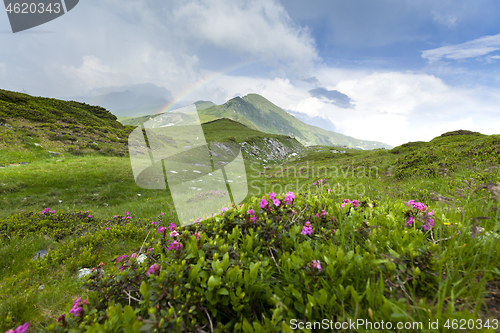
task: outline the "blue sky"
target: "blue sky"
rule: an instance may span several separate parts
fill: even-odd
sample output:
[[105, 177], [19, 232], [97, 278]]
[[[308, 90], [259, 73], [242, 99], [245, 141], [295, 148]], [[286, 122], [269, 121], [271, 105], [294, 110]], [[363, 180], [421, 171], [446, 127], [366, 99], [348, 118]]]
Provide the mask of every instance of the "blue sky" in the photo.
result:
[[12, 34], [6, 13], [0, 14], [0, 88], [27, 92], [36, 96], [62, 97], [94, 94], [106, 87], [145, 83], [152, 83], [169, 91], [181, 104], [202, 99], [222, 103], [235, 96], [257, 92], [284, 109], [330, 120], [341, 133], [362, 139], [380, 141], [393, 145], [414, 141], [426, 141], [449, 130], [466, 129], [488, 134], [500, 134], [500, 2], [481, 0], [404, 1], [260, 0], [176, 0], [170, 1], [103, 0], [80, 2], [72, 11], [53, 21], [24, 32]]

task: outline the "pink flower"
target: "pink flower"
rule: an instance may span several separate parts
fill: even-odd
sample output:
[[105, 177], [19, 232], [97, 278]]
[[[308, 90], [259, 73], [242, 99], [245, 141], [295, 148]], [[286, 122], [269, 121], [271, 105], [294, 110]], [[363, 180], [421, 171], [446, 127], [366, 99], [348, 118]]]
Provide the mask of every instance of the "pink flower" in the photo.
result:
[[273, 203], [275, 206], [279, 206], [281, 202], [277, 199], [273, 199]]
[[276, 193], [275, 192], [271, 192], [269, 195], [269, 199], [272, 200], [274, 200], [276, 197]]
[[166, 228], [165, 227], [162, 227], [158, 228], [158, 229], [157, 233], [160, 234], [166, 230]]
[[69, 312], [69, 313], [73, 313], [74, 316], [78, 316], [82, 314], [83, 313], [83, 309], [80, 305], [81, 300], [79, 297], [73, 304], [72, 308]]
[[179, 236], [179, 233], [175, 230], [170, 233], [170, 237], [176, 238], [175, 237]]
[[303, 227], [302, 232], [301, 230], [301, 234], [306, 235], [312, 235], [313, 231], [312, 227], [309, 221], [307, 221]]
[[265, 208], [268, 206], [268, 203], [265, 199], [265, 197], [263, 197], [260, 203], [260, 208], [264, 209]]
[[171, 222], [168, 228], [171, 230], [169, 231], [174, 231], [176, 227], [174, 222]]
[[155, 225], [158, 223], [155, 221], [153, 221], [152, 224]]
[[250, 218], [254, 223], [254, 225], [257, 219], [255, 216]]
[[255, 211], [252, 209], [251, 209], [246, 212], [246, 213], [250, 215], [255, 215]]
[[320, 217], [318, 213], [316, 213], [315, 215], [319, 220]]
[[164, 215], [162, 211], [159, 215], [159, 216], [163, 216]]
[[289, 205], [294, 201], [295, 197], [296, 196], [292, 193], [294, 192], [288, 192], [285, 194], [285, 198], [284, 200], [287, 205]]
[[422, 203], [418, 202], [413, 201], [415, 200], [412, 200], [408, 201], [407, 205], [410, 205], [415, 209], [426, 212], [427, 211], [427, 207]]
[[88, 214], [88, 218], [91, 218], [93, 216], [89, 215]]
[[194, 236], [195, 236], [196, 239], [200, 239], [202, 237], [197, 233], [199, 232], [195, 232]]
[[126, 212], [126, 215], [129, 215], [129, 212]]
[[322, 215], [325, 216], [326, 216], [326, 211], [324, 210], [322, 210]]
[[308, 265], [311, 267], [317, 268], [320, 273], [322, 269], [322, 268], [319, 260], [314, 260]]
[[150, 266], [147, 272], [147, 275], [150, 276], [150, 274], [157, 275], [160, 271], [161, 270], [161, 266], [158, 264], [154, 264]]
[[169, 246], [167, 250], [167, 252], [171, 250], [178, 250], [182, 249], [182, 244], [178, 243], [177, 241], [173, 241]]
[[19, 326], [14, 330], [9, 330], [5, 332], [7, 333], [23, 333], [27, 332], [29, 326], [29, 322], [27, 322], [24, 324]]
[[414, 221], [414, 217], [413, 216], [409, 216], [405, 224], [405, 226], [409, 226], [408, 227], [413, 225]]
[[107, 227], [106, 226], [105, 230], [109, 230], [111, 228]]

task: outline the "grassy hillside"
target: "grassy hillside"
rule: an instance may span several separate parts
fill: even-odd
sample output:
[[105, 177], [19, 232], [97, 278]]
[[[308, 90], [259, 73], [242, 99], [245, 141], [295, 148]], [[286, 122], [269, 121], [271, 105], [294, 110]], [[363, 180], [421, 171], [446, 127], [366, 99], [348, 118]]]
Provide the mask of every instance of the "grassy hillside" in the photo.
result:
[[[241, 123], [251, 128], [267, 133], [284, 135], [293, 137], [305, 145], [320, 145], [343, 146], [354, 147], [359, 146], [365, 149], [386, 148], [392, 148], [391, 146], [378, 142], [361, 140], [306, 124], [299, 120], [261, 96], [256, 94], [250, 94], [242, 98], [236, 97], [221, 105], [214, 105], [210, 106], [209, 102], [204, 102], [196, 104], [198, 110], [199, 118], [202, 123], [222, 118], [227, 118]], [[136, 117], [138, 118], [119, 119], [123, 124], [136, 125], [143, 123], [148, 117]]]
[[[229, 141], [258, 146], [274, 147], [271, 140], [298, 152], [293, 158], [264, 163], [256, 158], [247, 160], [246, 168], [249, 190], [247, 198], [237, 207], [214, 207], [219, 213], [185, 227], [179, 226], [173, 200], [168, 191], [142, 189], [134, 183], [129, 157], [121, 156], [63, 154], [57, 158], [39, 158], [24, 166], [0, 168], [0, 328], [1, 332], [29, 323], [29, 332], [150, 332], [307, 332], [320, 330], [305, 324], [328, 319], [329, 331], [341, 331], [334, 326], [363, 320], [364, 324], [354, 328], [355, 333], [369, 331], [367, 322], [385, 324], [383, 331], [412, 332], [425, 332], [433, 322], [436, 332], [462, 332], [460, 325], [471, 331], [492, 332], [498, 331], [500, 279], [500, 148], [500, 135], [489, 136], [465, 131], [448, 132], [428, 142], [407, 143], [389, 150], [380, 149], [367, 151], [319, 146], [301, 147], [290, 137], [265, 134], [228, 119], [220, 119], [202, 124], [207, 141]], [[207, 203], [218, 193], [206, 193], [188, 199]], [[89, 276], [77, 278], [81, 268], [89, 268]], [[6, 118], [7, 125], [29, 120]], [[40, 251], [47, 254], [42, 258], [32, 259]], [[4, 154], [13, 161], [14, 150]], [[50, 129], [42, 127], [40, 136]]]
[[123, 125], [117, 121], [115, 116], [103, 108], [76, 102], [68, 102], [50, 98], [34, 97], [24, 94], [2, 90], [0, 90], [0, 166], [5, 166], [10, 164], [31, 162], [36, 160], [65, 154], [80, 155], [92, 153], [111, 156], [123, 156], [128, 153], [127, 144], [127, 138], [133, 127]]

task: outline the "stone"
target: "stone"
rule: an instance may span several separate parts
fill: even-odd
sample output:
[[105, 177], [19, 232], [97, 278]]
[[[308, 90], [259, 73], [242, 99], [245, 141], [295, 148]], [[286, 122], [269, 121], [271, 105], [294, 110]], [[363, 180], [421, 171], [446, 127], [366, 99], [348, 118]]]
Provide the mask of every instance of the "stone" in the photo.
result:
[[83, 268], [78, 271], [78, 273], [77, 278], [80, 279], [89, 275], [92, 271], [90, 268]]
[[34, 257], [31, 259], [36, 260], [37, 258], [41, 258], [40, 259], [44, 257], [48, 252], [48, 250], [38, 250]]

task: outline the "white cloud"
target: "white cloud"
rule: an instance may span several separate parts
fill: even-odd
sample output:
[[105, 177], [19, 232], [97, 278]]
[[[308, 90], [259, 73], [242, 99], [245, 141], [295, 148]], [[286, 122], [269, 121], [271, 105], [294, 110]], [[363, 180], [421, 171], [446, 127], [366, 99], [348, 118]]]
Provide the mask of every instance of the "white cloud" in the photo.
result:
[[314, 41], [307, 29], [298, 27], [291, 20], [282, 5], [274, 1], [265, 0], [247, 1], [200, 0], [188, 2], [173, 11], [176, 22], [184, 27], [184, 32], [189, 40], [195, 40], [199, 43], [208, 43], [222, 48], [231, 53], [235, 52], [246, 57], [253, 56], [265, 61], [276, 61], [297, 67], [309, 65], [318, 58], [314, 45]]
[[485, 36], [459, 44], [440, 47], [435, 49], [427, 50], [422, 52], [422, 57], [432, 63], [444, 59], [451, 59], [455, 60], [462, 59], [479, 57], [500, 49], [500, 34], [490, 36]]

